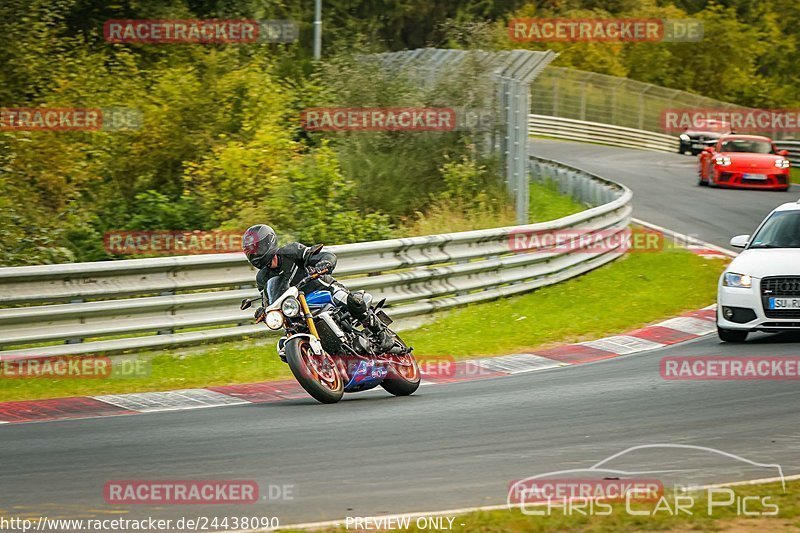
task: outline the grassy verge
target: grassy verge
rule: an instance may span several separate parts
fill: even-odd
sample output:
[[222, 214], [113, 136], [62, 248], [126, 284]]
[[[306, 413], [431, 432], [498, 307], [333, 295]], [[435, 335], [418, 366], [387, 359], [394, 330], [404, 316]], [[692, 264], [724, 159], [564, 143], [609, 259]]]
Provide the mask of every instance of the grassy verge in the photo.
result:
[[[693, 500], [691, 504], [684, 500], [684, 508], [691, 512], [675, 513], [674, 496], [665, 493], [666, 504], [631, 504], [632, 509], [640, 512], [649, 511], [649, 516], [635, 516], [627, 513], [624, 503], [612, 504], [612, 511], [606, 516], [584, 516], [577, 512], [570, 513], [554, 508], [543, 516], [531, 516], [522, 514], [519, 509], [488, 512], [477, 512], [456, 517], [451, 531], [466, 532], [583, 532], [602, 533], [644, 531], [684, 532], [689, 531], [726, 531], [747, 532], [768, 531], [797, 531], [800, 526], [800, 482], [787, 482], [785, 494], [779, 484], [774, 484], [732, 487], [735, 497], [732, 505], [713, 505], [709, 514], [707, 492], [691, 493]], [[777, 505], [777, 514], [773, 516], [746, 516], [737, 513], [737, 501], [753, 497], [758, 499], [748, 500], [746, 509], [750, 512], [771, 512], [775, 509], [766, 505]], [[718, 493], [712, 497], [715, 504], [723, 501], [728, 496]], [[414, 526], [405, 531], [423, 531]]]
[[[493, 208], [478, 212], [470, 211], [459, 205], [453, 204], [445, 204], [434, 207], [425, 214], [410, 222], [404, 227], [402, 236], [415, 236], [493, 228], [516, 225], [516, 217], [513, 207], [510, 203], [499, 208]], [[561, 194], [554, 183], [530, 183], [530, 223], [553, 220], [582, 211], [585, 207], [568, 196]]]
[[705, 259], [683, 250], [669, 249], [662, 252], [630, 254], [611, 264], [564, 283], [543, 288], [531, 294], [455, 310], [445, 314], [436, 321], [403, 335], [420, 354], [466, 356], [516, 352], [555, 343], [582, 341], [634, 328], [684, 311], [709, 305], [715, 300], [716, 282], [723, 268], [723, 262], [715, 259]]
[[[449, 355], [464, 357], [515, 352], [549, 344], [585, 340], [623, 331], [713, 303], [717, 278], [723, 267], [722, 261], [702, 258], [684, 250], [668, 249], [662, 252], [632, 254], [580, 277], [527, 294], [494, 302], [474, 305], [442, 314], [431, 324], [402, 334], [419, 355]], [[13, 379], [0, 377], [0, 401], [79, 395], [92, 395], [187, 388], [290, 378], [288, 367], [279, 361], [272, 340], [260, 338], [219, 344], [191, 349], [171, 349], [130, 358], [113, 357], [115, 368], [109, 379]]]
[[533, 223], [553, 220], [583, 211], [587, 208], [580, 204], [568, 196], [560, 193], [556, 182], [549, 182], [547, 183], [531, 183], [529, 190], [529, 214], [530, 222]]

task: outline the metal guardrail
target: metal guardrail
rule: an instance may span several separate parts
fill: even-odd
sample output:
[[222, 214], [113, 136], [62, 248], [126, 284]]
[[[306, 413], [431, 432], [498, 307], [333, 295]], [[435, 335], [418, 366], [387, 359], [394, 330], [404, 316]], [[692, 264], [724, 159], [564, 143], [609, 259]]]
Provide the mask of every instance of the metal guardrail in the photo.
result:
[[[255, 296], [254, 271], [239, 253], [210, 255], [4, 268], [0, 272], [0, 358], [26, 358], [93, 353], [114, 353], [267, 333], [265, 326], [252, 324], [252, 312], [238, 310], [240, 299]], [[606, 263], [622, 255], [615, 246], [617, 233], [627, 229], [632, 211], [630, 190], [616, 183], [555, 162], [533, 158], [529, 166], [535, 180], [554, 180], [564, 192], [592, 207], [580, 213], [543, 223], [466, 232], [330, 246], [340, 259], [335, 274], [351, 288], [370, 290], [378, 299], [387, 297], [392, 317], [401, 318], [517, 294], [574, 277]], [[551, 233], [562, 230], [600, 231], [609, 244], [602, 252], [576, 243], [571, 251], [543, 248], [514, 252], [510, 243], [516, 233]]]
[[786, 150], [790, 153], [786, 158], [794, 165], [800, 165], [800, 141], [781, 140], [777, 140], [773, 142], [779, 150]]
[[[530, 114], [529, 119], [529, 134], [569, 140], [602, 144], [614, 146], [670, 152], [678, 152], [679, 138], [660, 133], [606, 124], [578, 120], [552, 116]], [[789, 151], [788, 158], [793, 165], [800, 165], [800, 141], [784, 140], [774, 140], [774, 144], [779, 149]]]
[[597, 143], [615, 146], [671, 152], [678, 152], [679, 139], [669, 135], [631, 128], [545, 115], [533, 115], [529, 116], [529, 134], [546, 136], [563, 139]]

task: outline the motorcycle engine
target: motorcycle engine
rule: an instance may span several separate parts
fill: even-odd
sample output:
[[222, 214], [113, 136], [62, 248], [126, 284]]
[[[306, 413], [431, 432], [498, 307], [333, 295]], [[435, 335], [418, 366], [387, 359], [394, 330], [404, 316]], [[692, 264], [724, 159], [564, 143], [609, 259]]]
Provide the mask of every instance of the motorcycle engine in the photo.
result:
[[332, 318], [328, 311], [317, 316], [314, 321], [323, 349], [329, 354], [338, 354], [342, 352], [342, 345], [344, 334]]

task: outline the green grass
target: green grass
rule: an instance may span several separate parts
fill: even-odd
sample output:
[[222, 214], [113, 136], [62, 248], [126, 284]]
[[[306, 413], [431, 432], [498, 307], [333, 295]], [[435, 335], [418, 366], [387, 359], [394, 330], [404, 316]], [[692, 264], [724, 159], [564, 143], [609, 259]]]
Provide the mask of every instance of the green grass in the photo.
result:
[[548, 182], [544, 183], [531, 183], [529, 191], [529, 215], [531, 223], [554, 220], [560, 218], [583, 211], [587, 208], [566, 195], [560, 193], [556, 182]]
[[800, 184], [800, 169], [795, 167], [791, 167], [790, 170], [790, 180], [792, 183], [796, 183]]
[[[771, 511], [765, 506], [761, 506], [762, 498], [769, 498], [765, 503], [778, 505], [777, 515], [773, 517], [753, 517], [737, 516], [736, 505], [712, 507], [710, 515], [707, 509], [707, 492], [691, 493], [693, 500], [690, 505], [686, 499], [684, 507], [693, 513], [671, 513], [662, 505], [655, 514], [656, 502], [632, 504], [632, 510], [651, 512], [649, 516], [636, 516], [626, 513], [625, 502], [612, 504], [612, 511], [606, 516], [583, 516], [575, 512], [568, 514], [555, 508], [543, 516], [530, 516], [522, 514], [519, 509], [487, 512], [476, 512], [456, 517], [451, 531], [462, 532], [504, 532], [511, 533], [534, 532], [579, 532], [608, 533], [642, 531], [660, 531], [673, 532], [729, 530], [738, 532], [775, 531], [797, 531], [800, 526], [800, 482], [795, 481], [786, 483], [786, 493], [782, 491], [780, 484], [773, 484], [731, 487], [736, 498], [755, 497], [760, 500], [748, 500], [747, 511]], [[665, 489], [665, 499], [671, 510], [675, 508], [671, 492]], [[718, 503], [724, 499], [725, 494], [717, 494], [713, 500]], [[414, 527], [405, 531], [422, 531]]]
[[631, 253], [611, 264], [574, 279], [538, 290], [534, 293], [451, 311], [430, 324], [404, 334], [404, 338], [422, 355], [452, 355], [457, 357], [517, 352], [549, 344], [580, 341], [596, 338], [634, 328], [688, 310], [692, 310], [714, 303], [717, 280], [723, 268], [723, 262], [715, 259], [705, 259], [683, 250], [670, 249], [657, 253]]
[[[420, 214], [402, 228], [401, 236], [417, 236], [510, 226], [516, 225], [516, 215], [512, 206], [510, 202], [500, 207], [495, 206], [478, 212], [473, 206], [466, 206], [455, 203], [447, 203], [435, 206], [424, 214]], [[530, 183], [530, 200], [529, 219], [531, 223], [553, 220], [585, 210], [586, 207], [559, 192], [555, 183]]]
[[[632, 253], [617, 261], [577, 278], [527, 294], [493, 302], [474, 305], [442, 314], [433, 322], [419, 329], [403, 332], [403, 336], [419, 355], [451, 355], [457, 357], [510, 353], [550, 344], [586, 340], [623, 331], [713, 303], [717, 278], [723, 267], [722, 261], [703, 258], [682, 250], [669, 249], [658, 253]], [[120, 377], [116, 375], [106, 379], [38, 379], [0, 378], [0, 401], [176, 389], [291, 378], [288, 367], [279, 361], [272, 339], [258, 338], [189, 349], [170, 349], [136, 356], [147, 371], [140, 377]], [[112, 357], [115, 365], [131, 357]]]

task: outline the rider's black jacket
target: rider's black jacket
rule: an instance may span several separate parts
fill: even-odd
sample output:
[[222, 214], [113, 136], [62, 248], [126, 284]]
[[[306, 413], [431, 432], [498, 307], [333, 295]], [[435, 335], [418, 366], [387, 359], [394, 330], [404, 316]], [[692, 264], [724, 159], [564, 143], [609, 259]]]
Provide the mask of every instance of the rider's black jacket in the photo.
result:
[[[289, 286], [293, 286], [298, 283], [308, 275], [307, 268], [316, 266], [323, 261], [330, 263], [331, 273], [336, 265], [337, 259], [334, 254], [324, 249], [312, 255], [310, 248], [298, 242], [292, 242], [281, 247], [277, 250], [278, 266], [274, 269], [267, 267], [260, 269], [256, 276], [257, 289], [262, 292], [269, 284], [269, 301], [286, 290]], [[316, 290], [328, 290], [335, 280], [329, 275], [325, 275], [316, 280], [311, 281], [303, 288], [303, 292], [307, 294]]]

